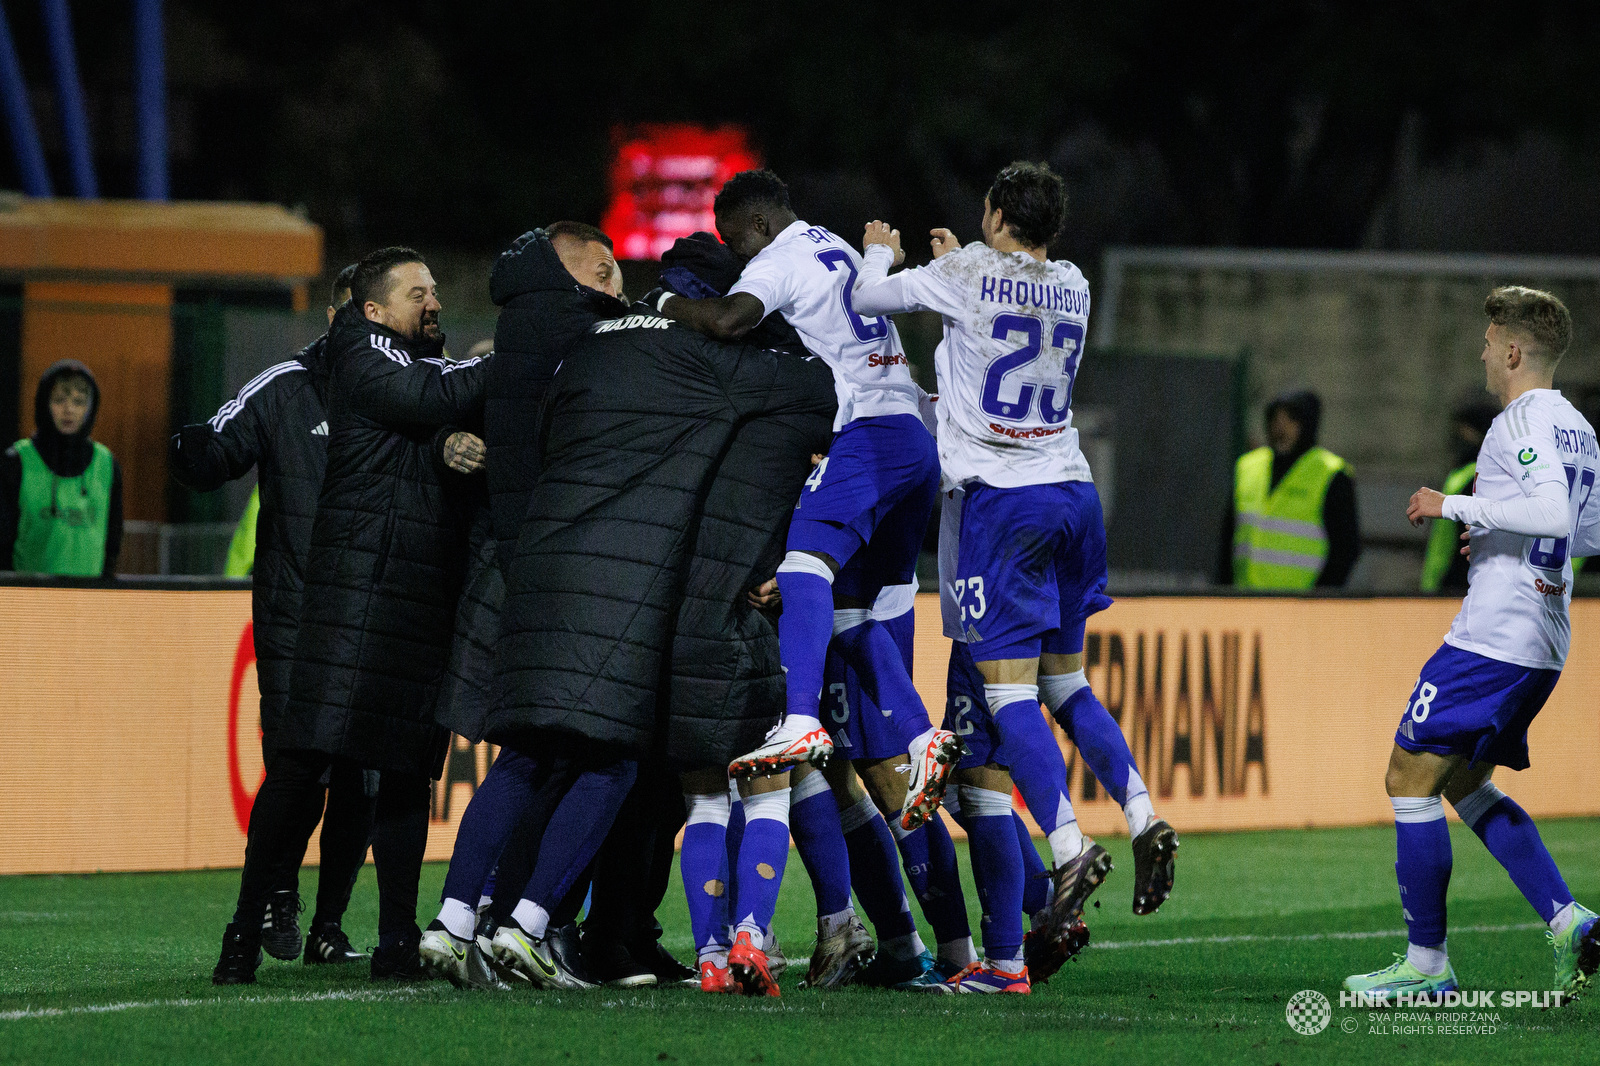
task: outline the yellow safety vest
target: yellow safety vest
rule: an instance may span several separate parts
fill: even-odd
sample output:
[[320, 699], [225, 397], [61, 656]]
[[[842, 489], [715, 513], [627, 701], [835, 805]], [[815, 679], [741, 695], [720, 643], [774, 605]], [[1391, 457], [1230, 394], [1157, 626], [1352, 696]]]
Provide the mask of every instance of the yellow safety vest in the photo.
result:
[[[1422, 592], [1437, 592], [1463, 544], [1458, 539], [1458, 522], [1442, 518], [1433, 520], [1425, 556], [1420, 585]], [[1449, 473], [1440, 491], [1445, 495], [1460, 495], [1469, 491], [1475, 478], [1476, 466], [1475, 460]]]
[[1328, 543], [1323, 521], [1324, 502], [1333, 476], [1347, 467], [1343, 459], [1320, 447], [1313, 447], [1297, 460], [1274, 490], [1271, 486], [1273, 450], [1264, 446], [1242, 456], [1237, 460], [1235, 483], [1234, 585], [1245, 589], [1300, 590], [1312, 588], [1327, 559]]

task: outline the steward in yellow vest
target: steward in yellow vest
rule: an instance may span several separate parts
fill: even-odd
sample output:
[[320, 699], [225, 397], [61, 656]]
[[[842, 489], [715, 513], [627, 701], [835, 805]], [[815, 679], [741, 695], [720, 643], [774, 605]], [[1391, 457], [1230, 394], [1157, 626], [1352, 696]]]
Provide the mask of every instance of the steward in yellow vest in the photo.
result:
[[121, 470], [108, 449], [90, 438], [99, 404], [99, 389], [89, 368], [76, 360], [62, 360], [51, 366], [40, 379], [35, 398], [36, 433], [10, 447], [0, 459], [0, 568], [29, 573], [84, 577], [113, 577], [122, 535]]
[[1359, 553], [1359, 533], [1353, 485], [1344, 460], [1314, 443], [1320, 420], [1320, 401], [1312, 393], [1297, 393], [1278, 398], [1268, 406], [1266, 416], [1269, 444], [1245, 454], [1236, 463], [1234, 495], [1221, 547], [1227, 554], [1226, 566], [1219, 565], [1219, 575], [1238, 588], [1289, 591], [1343, 586]]

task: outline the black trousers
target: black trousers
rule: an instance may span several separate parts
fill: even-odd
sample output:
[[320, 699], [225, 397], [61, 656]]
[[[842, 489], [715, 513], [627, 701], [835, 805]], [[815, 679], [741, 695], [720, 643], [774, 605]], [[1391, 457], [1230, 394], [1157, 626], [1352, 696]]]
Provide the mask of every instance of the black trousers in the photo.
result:
[[590, 912], [584, 925], [585, 935], [629, 945], [657, 941], [663, 932], [655, 914], [665, 896], [670, 881], [677, 833], [686, 820], [679, 777], [659, 763], [641, 764], [639, 778], [619, 814], [594, 864]]
[[[322, 777], [336, 766], [351, 768], [349, 761], [316, 751], [280, 750], [272, 760], [252, 810], [239, 898], [233, 923], [245, 930], [258, 930], [271, 892], [283, 884], [287, 871], [296, 868], [323, 809]], [[418, 886], [427, 837], [429, 808], [429, 780], [424, 774], [381, 773], [374, 805], [372, 840], [379, 892], [379, 946], [388, 946], [421, 938], [416, 922]]]
[[[378, 776], [346, 762], [334, 762], [318, 783], [327, 796], [321, 813], [320, 863], [316, 900], [311, 925], [340, 924], [371, 842]], [[283, 872], [277, 886], [279, 890], [299, 891], [299, 872], [309, 840], [309, 836]], [[275, 747], [265, 751], [265, 761], [269, 769], [277, 754]]]

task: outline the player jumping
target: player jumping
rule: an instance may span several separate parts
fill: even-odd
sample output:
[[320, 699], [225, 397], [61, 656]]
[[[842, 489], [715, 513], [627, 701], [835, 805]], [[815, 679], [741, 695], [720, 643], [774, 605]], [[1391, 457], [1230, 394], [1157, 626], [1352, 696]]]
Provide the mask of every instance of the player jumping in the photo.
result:
[[830, 639], [856, 671], [876, 704], [885, 711], [912, 762], [901, 818], [903, 827], [915, 830], [936, 810], [962, 746], [953, 734], [933, 727], [891, 633], [869, 613], [882, 588], [913, 581], [915, 564], [939, 486], [938, 450], [919, 413], [923, 395], [912, 380], [897, 331], [887, 317], [862, 317], [852, 305], [852, 289], [862, 261], [853, 248], [825, 228], [804, 223], [792, 212], [785, 183], [769, 171], [745, 171], [728, 180], [713, 202], [718, 231], [735, 254], [751, 259], [726, 297], [697, 300], [666, 294], [657, 310], [716, 338], [736, 340], [771, 314], [781, 314], [833, 372], [840, 407], [829, 452], [807, 480], [793, 514], [786, 555], [776, 574], [784, 605], [779, 627], [781, 658], [787, 677], [787, 715], [763, 745], [729, 765], [735, 776], [827, 761], [834, 744], [820, 722], [819, 705]]
[[[965, 488], [957, 569], [952, 594], [1013, 779], [1050, 842], [1055, 864], [1050, 936], [1064, 944], [1087, 899], [1112, 867], [1108, 852], [1081, 833], [1069, 802], [1066, 763], [1040, 711], [1040, 694], [1053, 710], [1094, 703], [1082, 670], [1085, 619], [1108, 606], [1105, 535], [1101, 504], [1072, 424], [1071, 393], [1082, 355], [1089, 310], [1089, 286], [1075, 265], [1048, 260], [1047, 247], [1064, 222], [1066, 198], [1061, 179], [1043, 165], [1016, 162], [999, 173], [985, 198], [981, 241], [961, 248], [948, 230], [933, 230], [933, 264], [888, 277], [889, 268], [903, 259], [897, 231], [878, 221], [867, 226], [865, 262], [853, 296], [858, 312], [882, 315], [911, 310], [937, 311], [944, 319], [945, 335], [935, 354], [939, 381], [938, 442], [945, 478]], [[954, 980], [960, 991], [1025, 992], [1031, 987], [1022, 949], [1020, 883], [1005, 907], [1014, 937], [985, 936], [985, 961]], [[1169, 871], [1177, 834], [1156, 822], [1161, 865]]]
[[1354, 992], [1448, 992], [1459, 987], [1446, 948], [1446, 893], [1453, 861], [1441, 797], [1446, 798], [1499, 862], [1547, 925], [1554, 952], [1556, 990], [1575, 997], [1600, 965], [1600, 926], [1595, 912], [1577, 904], [1528, 814], [1489, 780], [1495, 767], [1528, 768], [1527, 729], [1557, 683], [1570, 646], [1571, 557], [1600, 554], [1600, 506], [1590, 505], [1600, 458], [1591, 424], [1553, 387], [1553, 372], [1571, 340], [1568, 308], [1548, 292], [1504, 286], [1491, 292], [1484, 306], [1490, 322], [1482, 355], [1488, 391], [1504, 405], [1479, 449], [1474, 494], [1446, 496], [1424, 487], [1411, 498], [1407, 513], [1414, 526], [1443, 517], [1469, 526], [1469, 592], [1441, 648], [1426, 662], [1401, 718], [1385, 781], [1396, 818], [1397, 872], [1409, 943], [1406, 954], [1384, 970], [1347, 977], [1343, 986]]

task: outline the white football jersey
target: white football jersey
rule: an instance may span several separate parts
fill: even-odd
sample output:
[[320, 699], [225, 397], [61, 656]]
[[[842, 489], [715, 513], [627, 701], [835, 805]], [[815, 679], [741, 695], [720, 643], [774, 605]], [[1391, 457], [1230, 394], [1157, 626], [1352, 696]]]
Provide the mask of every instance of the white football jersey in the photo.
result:
[[1071, 397], [1084, 349], [1090, 300], [1088, 284], [1077, 267], [1065, 261], [1039, 261], [1023, 252], [1000, 252], [978, 241], [943, 255], [928, 265], [887, 276], [893, 254], [883, 245], [869, 247], [854, 303], [859, 312], [885, 314], [908, 310], [933, 310], [944, 318], [944, 336], [935, 353], [939, 394], [937, 434], [944, 476], [956, 484], [976, 480], [999, 488], [1093, 479], [1072, 423]]
[[862, 261], [855, 249], [824, 228], [796, 220], [747, 264], [729, 294], [747, 293], [759, 299], [767, 315], [778, 313], [798, 332], [807, 349], [823, 359], [833, 372], [839, 407], [834, 429], [860, 418], [900, 414], [919, 415], [919, 391], [910, 374], [909, 365], [895, 327], [887, 317], [862, 317], [852, 306], [852, 292]]
[[[1570, 646], [1571, 558], [1600, 554], [1600, 500], [1592, 499], [1600, 461], [1594, 429], [1556, 389], [1537, 389], [1520, 395], [1494, 420], [1479, 452], [1473, 496], [1446, 498], [1445, 515], [1469, 524], [1471, 553], [1468, 593], [1445, 641], [1453, 646], [1493, 659], [1537, 669], [1562, 669]], [[1496, 503], [1519, 502], [1536, 495], [1566, 500], [1567, 537], [1541, 538], [1484, 526], [1495, 519]]]

